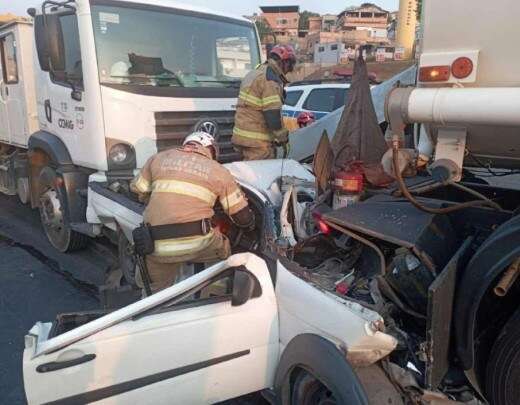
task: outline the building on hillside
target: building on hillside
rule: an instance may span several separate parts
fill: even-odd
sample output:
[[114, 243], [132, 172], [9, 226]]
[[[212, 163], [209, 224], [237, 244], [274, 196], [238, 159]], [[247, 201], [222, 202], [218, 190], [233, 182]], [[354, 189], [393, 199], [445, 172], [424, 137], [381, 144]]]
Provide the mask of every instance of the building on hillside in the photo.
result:
[[337, 15], [330, 14], [326, 14], [322, 16], [322, 31], [329, 32], [335, 32], [338, 19]]
[[262, 13], [260, 17], [264, 19], [271, 28], [276, 38], [282, 42], [288, 38], [294, 38], [298, 37], [299, 19], [299, 6], [261, 6], [260, 9]]
[[341, 31], [368, 31], [371, 38], [375, 41], [379, 41], [384, 42], [388, 40], [387, 29], [389, 16], [389, 12], [371, 3], [365, 3], [359, 7], [354, 7], [346, 9], [338, 15], [338, 26]]
[[341, 42], [335, 42], [331, 43], [314, 44], [314, 63], [323, 65], [326, 64], [339, 64], [343, 62], [346, 57], [346, 45]]
[[309, 25], [308, 32], [309, 34], [318, 32], [322, 31], [322, 19], [321, 15], [316, 17], [309, 17], [308, 20]]

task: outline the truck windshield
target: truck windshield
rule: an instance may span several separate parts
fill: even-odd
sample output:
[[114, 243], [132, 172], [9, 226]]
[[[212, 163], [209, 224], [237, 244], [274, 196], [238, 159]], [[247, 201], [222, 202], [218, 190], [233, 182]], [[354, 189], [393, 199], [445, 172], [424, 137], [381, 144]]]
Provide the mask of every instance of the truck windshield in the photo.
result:
[[223, 18], [165, 8], [151, 8], [140, 5], [133, 7], [104, 5], [99, 1], [95, 1], [91, 11], [99, 70], [100, 82], [104, 84], [180, 87], [237, 87], [244, 76], [260, 62], [260, 58], [256, 34], [252, 24]]

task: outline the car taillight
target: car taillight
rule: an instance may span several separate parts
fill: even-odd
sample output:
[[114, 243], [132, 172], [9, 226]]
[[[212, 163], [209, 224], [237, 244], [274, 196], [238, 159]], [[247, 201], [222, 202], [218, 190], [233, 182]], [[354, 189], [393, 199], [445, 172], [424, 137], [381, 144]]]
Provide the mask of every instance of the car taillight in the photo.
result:
[[466, 78], [472, 74], [474, 65], [471, 59], [467, 57], [459, 57], [452, 63], [451, 71], [454, 77], [458, 79], [462, 79]]
[[312, 215], [320, 232], [324, 234], [325, 235], [329, 235], [332, 231], [331, 227], [324, 221], [322, 216], [321, 213], [317, 212], [313, 212]]
[[339, 172], [335, 177], [334, 184], [336, 190], [346, 193], [361, 193], [363, 190], [364, 179], [362, 174], [353, 172]]
[[421, 67], [419, 73], [419, 80], [422, 82], [440, 82], [449, 81], [451, 72], [450, 66], [430, 66], [428, 67]]

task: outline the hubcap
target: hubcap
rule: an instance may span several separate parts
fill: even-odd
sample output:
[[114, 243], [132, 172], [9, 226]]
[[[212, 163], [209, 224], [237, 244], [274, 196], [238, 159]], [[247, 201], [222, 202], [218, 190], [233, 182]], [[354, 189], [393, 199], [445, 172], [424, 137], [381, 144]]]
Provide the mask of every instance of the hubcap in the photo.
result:
[[51, 228], [58, 229], [63, 226], [63, 216], [61, 211], [61, 207], [59, 199], [55, 190], [50, 189], [41, 196], [40, 200], [42, 217], [43, 223], [47, 226]]

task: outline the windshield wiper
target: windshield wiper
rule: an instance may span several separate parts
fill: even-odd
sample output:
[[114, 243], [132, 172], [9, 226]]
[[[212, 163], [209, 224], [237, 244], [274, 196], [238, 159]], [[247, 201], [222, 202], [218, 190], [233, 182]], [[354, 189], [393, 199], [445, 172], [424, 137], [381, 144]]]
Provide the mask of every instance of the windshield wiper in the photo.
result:
[[197, 80], [194, 82], [199, 83], [215, 83], [227, 85], [224, 87], [233, 88], [239, 88], [241, 84], [241, 80]]
[[177, 75], [173, 73], [169, 73], [165, 74], [155, 75], [137, 74], [117, 75], [111, 75], [110, 78], [134, 79], [149, 80], [147, 81], [155, 80], [157, 86], [162, 86], [161, 82], [164, 83], [171, 80], [175, 80], [179, 86], [184, 87], [184, 84], [181, 78]]

